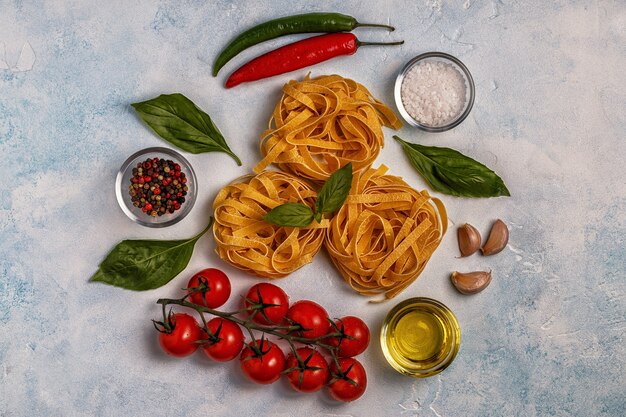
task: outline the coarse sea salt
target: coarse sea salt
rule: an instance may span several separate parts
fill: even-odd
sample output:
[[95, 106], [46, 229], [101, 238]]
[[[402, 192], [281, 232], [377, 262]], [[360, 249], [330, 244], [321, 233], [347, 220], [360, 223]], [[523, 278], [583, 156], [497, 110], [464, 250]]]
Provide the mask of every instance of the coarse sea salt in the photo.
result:
[[404, 108], [410, 116], [421, 124], [431, 127], [437, 127], [447, 125], [456, 119], [464, 109], [466, 102], [466, 84], [463, 76], [454, 65], [444, 62], [437, 62], [425, 61], [412, 66], [405, 74], [401, 87], [401, 98]]

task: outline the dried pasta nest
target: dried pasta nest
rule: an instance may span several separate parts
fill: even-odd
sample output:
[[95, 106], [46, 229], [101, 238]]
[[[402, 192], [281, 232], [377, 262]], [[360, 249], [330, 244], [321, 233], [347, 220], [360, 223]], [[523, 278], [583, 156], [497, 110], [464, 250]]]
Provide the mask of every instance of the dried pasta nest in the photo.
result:
[[399, 177], [384, 174], [388, 168], [382, 166], [377, 169], [369, 169], [360, 177], [354, 177], [350, 194], [346, 202], [330, 222], [330, 227], [326, 230], [325, 245], [334, 264], [353, 289], [364, 295], [384, 294], [387, 299], [395, 296], [416, 279], [439, 244], [447, 226], [447, 218], [444, 206], [438, 199], [431, 198], [426, 191], [419, 192], [411, 187]]
[[358, 173], [370, 167], [384, 145], [382, 125], [398, 129], [402, 124], [392, 110], [376, 99], [371, 94], [364, 86], [352, 80], [335, 75], [307, 78], [299, 82], [293, 80], [283, 86], [283, 95], [275, 108], [268, 127], [261, 137], [261, 151], [264, 158], [255, 168], [255, 172], [260, 172], [273, 163], [286, 172], [317, 182], [324, 182], [334, 171], [352, 161], [354, 173]]
[[267, 171], [254, 176], [242, 177], [222, 189], [218, 194], [213, 204], [215, 221], [213, 228], [213, 232], [217, 246], [216, 251], [220, 258], [237, 268], [258, 276], [270, 278], [281, 278], [310, 262], [319, 250], [323, 241], [324, 233], [323, 228], [328, 226], [327, 220], [319, 224], [315, 222], [306, 228], [279, 227], [263, 220], [263, 216], [273, 208], [287, 202], [300, 202], [314, 208], [316, 192], [304, 181], [286, 173]]

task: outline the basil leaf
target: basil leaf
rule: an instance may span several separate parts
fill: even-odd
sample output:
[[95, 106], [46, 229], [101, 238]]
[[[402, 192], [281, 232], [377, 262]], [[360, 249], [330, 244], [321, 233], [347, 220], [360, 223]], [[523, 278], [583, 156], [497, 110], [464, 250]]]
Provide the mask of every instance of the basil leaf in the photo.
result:
[[301, 203], [289, 202], [276, 207], [270, 211], [264, 216], [264, 220], [279, 226], [294, 227], [305, 227], [311, 224], [314, 217], [314, 213], [309, 207]]
[[184, 150], [195, 154], [216, 151], [226, 153], [235, 159], [238, 165], [242, 165], [240, 160], [230, 149], [221, 133], [212, 121], [209, 115], [196, 106], [191, 100], [179, 93], [167, 95], [161, 95], [153, 99], [131, 105], [138, 113], [142, 120], [162, 138]]
[[91, 277], [90, 281], [99, 282], [136, 291], [142, 291], [157, 288], [166, 284], [186, 268], [192, 255], [195, 244], [201, 236], [209, 230], [213, 221], [212, 217], [208, 226], [199, 234], [189, 239], [177, 240], [125, 240], [117, 244], [100, 264], [97, 272]]
[[333, 173], [322, 187], [318, 195], [316, 202], [316, 213], [331, 213], [341, 208], [349, 193], [352, 181], [352, 165], [351, 162]]
[[456, 196], [479, 197], [511, 196], [509, 191], [500, 177], [490, 169], [477, 161], [449, 148], [424, 146], [406, 142], [397, 136], [393, 138], [401, 143], [406, 155], [413, 166], [426, 180], [434, 190], [442, 193]]

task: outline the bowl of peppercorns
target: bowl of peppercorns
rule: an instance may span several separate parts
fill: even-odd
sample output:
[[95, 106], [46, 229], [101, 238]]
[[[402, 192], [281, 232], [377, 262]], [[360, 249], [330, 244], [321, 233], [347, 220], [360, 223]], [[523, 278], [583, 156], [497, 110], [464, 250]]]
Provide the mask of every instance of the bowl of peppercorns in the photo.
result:
[[195, 200], [197, 183], [195, 174], [189, 162], [177, 152], [171, 149], [160, 147], [152, 147], [137, 152], [129, 157], [120, 168], [116, 180], [116, 194], [118, 202], [122, 210], [130, 219], [139, 224], [150, 227], [164, 227], [172, 225], [183, 219], [193, 207]]

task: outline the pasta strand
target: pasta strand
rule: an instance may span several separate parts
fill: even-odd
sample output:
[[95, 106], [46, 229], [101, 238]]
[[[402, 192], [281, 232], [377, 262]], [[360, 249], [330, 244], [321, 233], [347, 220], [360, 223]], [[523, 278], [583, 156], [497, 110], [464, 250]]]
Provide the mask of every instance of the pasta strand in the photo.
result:
[[384, 145], [382, 125], [397, 129], [403, 125], [392, 110], [372, 96], [364, 86], [352, 80], [335, 75], [307, 78], [299, 82], [292, 80], [283, 87], [283, 96], [275, 108], [267, 130], [263, 133], [260, 143], [263, 160], [254, 168], [255, 172], [261, 172], [273, 163], [284, 171], [315, 182], [325, 182], [334, 171], [352, 161], [354, 173], [358, 173], [369, 168]]
[[265, 221], [262, 217], [273, 208], [287, 202], [300, 202], [312, 208], [315, 203], [316, 192], [304, 181], [286, 173], [266, 171], [254, 176], [250, 175], [239, 178], [219, 192], [213, 204], [215, 221], [213, 229], [216, 245], [216, 251], [220, 258], [237, 268], [258, 276], [270, 278], [281, 278], [296, 270], [311, 261], [322, 245], [325, 230], [329, 225], [329, 221], [325, 219], [320, 223], [314, 222], [307, 228], [280, 227]]
[[420, 274], [433, 253], [438, 246], [447, 228], [447, 216], [444, 206], [438, 199], [430, 197], [427, 191], [419, 192], [411, 187], [399, 177], [385, 174], [387, 169], [384, 165], [377, 169], [369, 169], [360, 176], [354, 177], [349, 197], [343, 207], [338, 211], [330, 222], [330, 226], [326, 231], [324, 244], [334, 264], [351, 287], [360, 294], [370, 296], [384, 294], [386, 299], [392, 298], [413, 282]]

